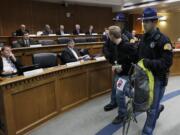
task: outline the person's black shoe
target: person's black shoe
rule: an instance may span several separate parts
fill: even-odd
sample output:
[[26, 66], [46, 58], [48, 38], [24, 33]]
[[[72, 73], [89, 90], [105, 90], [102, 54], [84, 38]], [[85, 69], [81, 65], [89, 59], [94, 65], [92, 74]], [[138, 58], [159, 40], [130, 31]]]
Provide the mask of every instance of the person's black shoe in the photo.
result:
[[160, 105], [160, 108], [158, 113], [157, 118], [158, 119], [161, 113], [162, 111], [163, 113], [164, 107], [165, 109], [164, 105]]
[[112, 124], [116, 125], [119, 124], [123, 123], [124, 119], [124, 117], [122, 117], [119, 115], [117, 116], [116, 116], [112, 122]]
[[112, 103], [108, 104], [105, 106], [104, 107], [104, 111], [110, 111], [116, 108], [117, 106], [117, 104], [110, 104]]

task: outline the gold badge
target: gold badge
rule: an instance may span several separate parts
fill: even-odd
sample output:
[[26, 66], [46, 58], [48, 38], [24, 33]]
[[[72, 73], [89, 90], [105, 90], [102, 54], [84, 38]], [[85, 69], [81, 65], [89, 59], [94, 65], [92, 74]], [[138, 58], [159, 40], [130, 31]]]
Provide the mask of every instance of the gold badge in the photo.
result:
[[168, 50], [171, 51], [172, 49], [172, 48], [171, 44], [168, 43], [164, 45], [164, 50]]

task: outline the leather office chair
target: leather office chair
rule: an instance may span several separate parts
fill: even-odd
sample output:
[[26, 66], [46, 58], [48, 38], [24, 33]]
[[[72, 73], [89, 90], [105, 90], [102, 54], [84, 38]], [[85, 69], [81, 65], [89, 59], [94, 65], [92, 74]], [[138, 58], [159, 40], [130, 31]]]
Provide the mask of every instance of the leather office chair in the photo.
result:
[[39, 42], [38, 40], [39, 44], [46, 45], [52, 45], [56, 44], [56, 41], [52, 40], [39, 40]]
[[13, 41], [12, 42], [12, 48], [21, 48], [21, 46], [18, 42], [17, 40]]
[[58, 44], [66, 44], [71, 40], [68, 38], [58, 38], [57, 41]]
[[83, 43], [87, 42], [86, 38], [82, 38], [84, 37], [80, 38], [82, 37], [78, 38], [74, 38], [75, 43]]
[[39, 54], [34, 54], [33, 57], [33, 64], [38, 64], [39, 66], [39, 68], [44, 68], [56, 66], [58, 65], [57, 60], [57, 54], [53, 53], [37, 53]]
[[3, 47], [4, 45], [4, 43], [0, 42], [0, 47]]
[[87, 42], [97, 42], [97, 38], [95, 37], [88, 37], [86, 38]]

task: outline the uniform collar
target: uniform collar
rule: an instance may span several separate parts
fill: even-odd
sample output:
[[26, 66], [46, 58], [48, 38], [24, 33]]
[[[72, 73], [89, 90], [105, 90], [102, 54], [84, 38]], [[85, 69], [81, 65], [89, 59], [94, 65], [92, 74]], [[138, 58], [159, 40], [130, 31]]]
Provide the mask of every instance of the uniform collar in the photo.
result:
[[159, 28], [155, 28], [155, 29], [150, 32], [149, 32], [145, 34], [144, 35], [145, 40], [146, 39], [150, 39], [154, 38], [155, 35], [160, 32]]

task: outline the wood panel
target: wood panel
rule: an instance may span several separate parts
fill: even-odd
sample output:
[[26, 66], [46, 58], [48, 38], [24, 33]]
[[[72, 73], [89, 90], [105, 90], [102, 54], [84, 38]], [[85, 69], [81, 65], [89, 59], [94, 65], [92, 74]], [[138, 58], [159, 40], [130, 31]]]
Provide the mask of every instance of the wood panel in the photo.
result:
[[[54, 82], [47, 82], [47, 85], [46, 83], [42, 85], [42, 84], [33, 88], [25, 89], [21, 92], [20, 92], [13, 94], [13, 104], [14, 108], [17, 108], [14, 111], [14, 115], [16, 128], [16, 132], [17, 131], [21, 130], [25, 127], [51, 114], [56, 113], [56, 109], [55, 92], [55, 86]], [[26, 84], [26, 88], [28, 87]]]
[[60, 92], [59, 94], [61, 107], [62, 111], [67, 109], [79, 103], [87, 100], [88, 98], [88, 83], [87, 78], [88, 80], [86, 73], [87, 75], [86, 71], [81, 71], [73, 73], [66, 75], [65, 74], [60, 78], [59, 83], [59, 88]]
[[[1, 19], [0, 24], [0, 35], [5, 36], [3, 35], [9, 36], [18, 28], [20, 24], [26, 24], [27, 28], [28, 29], [29, 29], [31, 33], [34, 33], [40, 30], [43, 30], [45, 24], [50, 24], [52, 28], [54, 31], [58, 29], [60, 24], [64, 24], [65, 26], [66, 31], [71, 33], [73, 30], [76, 23], [80, 24], [83, 31], [87, 31], [90, 24], [94, 24], [96, 32], [102, 32], [104, 31], [104, 27], [106, 27], [112, 24], [112, 19], [113, 15], [112, 10], [111, 8], [103, 7], [84, 6], [74, 5], [70, 5], [67, 7], [65, 7], [61, 4], [50, 3], [33, 1], [31, 0], [3, 0], [5, 1], [1, 1], [1, 10], [0, 15]], [[66, 12], [69, 12], [73, 15], [69, 18], [66, 18]]]
[[133, 23], [133, 28], [132, 29], [136, 30], [137, 34], [142, 34], [143, 32], [142, 25], [142, 21], [140, 21], [137, 19], [143, 15], [140, 14], [131, 14], [130, 16], [134, 19], [130, 20], [133, 21], [132, 25]]
[[[94, 97], [104, 92], [106, 92], [101, 90], [107, 89], [107, 90], [111, 87], [110, 84], [112, 83], [108, 83], [112, 81], [111, 74], [111, 69], [107, 67], [103, 67], [105, 68], [94, 69], [90, 70], [89, 74], [90, 78], [89, 76], [90, 85], [89, 83], [90, 87], [90, 97]], [[104, 81], [104, 78], [108, 78], [106, 79]]]

